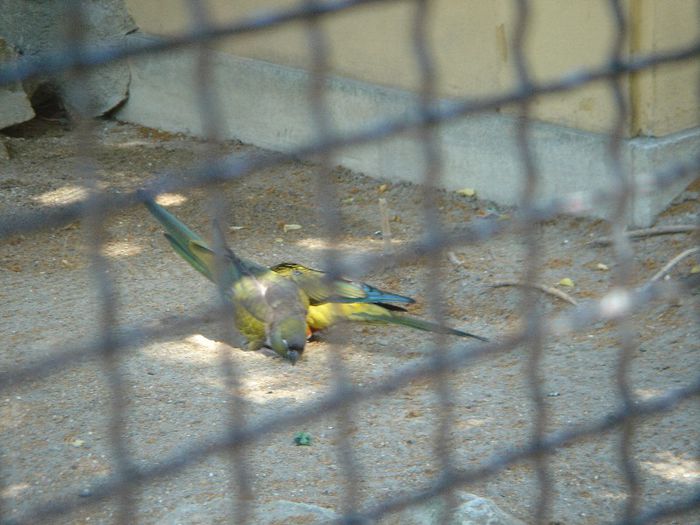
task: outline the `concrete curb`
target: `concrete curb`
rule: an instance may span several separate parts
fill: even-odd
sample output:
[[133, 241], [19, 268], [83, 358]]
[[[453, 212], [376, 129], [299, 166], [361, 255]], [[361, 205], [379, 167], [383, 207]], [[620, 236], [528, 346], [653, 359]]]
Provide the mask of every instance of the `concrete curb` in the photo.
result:
[[[306, 71], [212, 51], [211, 64], [224, 136], [276, 151], [290, 151], [315, 139], [308, 97], [309, 75]], [[446, 189], [475, 188], [478, 196], [505, 205], [517, 204], [522, 187], [522, 164], [515, 140], [517, 118], [492, 112], [468, 117], [439, 128], [443, 163], [442, 186]], [[202, 125], [197, 96], [196, 51], [185, 50], [137, 58], [131, 61], [131, 82], [129, 99], [115, 116], [122, 120], [174, 132], [202, 135]], [[541, 179], [541, 197], [546, 198], [567, 193], [608, 187], [612, 178], [608, 152], [608, 136], [535, 121], [531, 127], [531, 144]], [[327, 99], [333, 125], [338, 131], [356, 131], [390, 117], [402, 116], [417, 109], [416, 94], [333, 76], [328, 81]], [[395, 181], [422, 182], [424, 166], [423, 150], [416, 137], [408, 134], [358, 147], [346, 148], [334, 157], [335, 163], [377, 178]], [[650, 173], [669, 163], [688, 158], [700, 149], [700, 132], [700, 128], [660, 138], [636, 138], [623, 141], [623, 160], [633, 176]], [[635, 201], [629, 223], [646, 227], [687, 186], [687, 181], [679, 181], [674, 185]], [[154, 37], [139, 33], [126, 37], [134, 45]], [[602, 207], [594, 213], [604, 218], [610, 211]]]

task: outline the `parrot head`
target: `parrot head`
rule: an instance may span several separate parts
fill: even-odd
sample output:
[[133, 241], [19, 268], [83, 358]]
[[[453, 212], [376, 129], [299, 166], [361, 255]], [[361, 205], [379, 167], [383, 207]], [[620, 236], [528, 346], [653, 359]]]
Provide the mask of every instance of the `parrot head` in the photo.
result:
[[294, 365], [303, 351], [306, 341], [306, 324], [305, 319], [300, 319], [296, 317], [289, 317], [275, 323], [270, 327], [268, 335], [269, 343], [272, 349], [280, 356], [287, 359]]

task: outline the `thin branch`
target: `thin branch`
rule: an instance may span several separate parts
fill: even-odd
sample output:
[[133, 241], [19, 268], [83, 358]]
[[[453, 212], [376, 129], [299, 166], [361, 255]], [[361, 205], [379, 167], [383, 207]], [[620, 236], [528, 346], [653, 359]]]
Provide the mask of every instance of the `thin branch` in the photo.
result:
[[[652, 236], [683, 233], [691, 233], [700, 229], [697, 225], [688, 224], [686, 225], [673, 225], [633, 230], [628, 230], [625, 234], [632, 239], [638, 239]], [[613, 242], [611, 237], [607, 236], [591, 240], [587, 243], [590, 245], [608, 245]]]
[[382, 236], [384, 244], [384, 253], [389, 256], [392, 252], [392, 238], [388, 208], [387, 202], [385, 198], [379, 198], [378, 202], [381, 219]]
[[649, 283], [655, 282], [663, 277], [675, 266], [681, 261], [688, 256], [696, 253], [700, 252], [700, 247], [693, 247], [695, 248], [690, 248], [682, 252], [669, 261], [668, 263], [649, 279]]
[[558, 298], [572, 305], [578, 305], [577, 301], [571, 297], [571, 296], [560, 290], [552, 287], [541, 284], [512, 281], [500, 281], [490, 285], [492, 288], [509, 287], [532, 288], [540, 291], [544, 293]]

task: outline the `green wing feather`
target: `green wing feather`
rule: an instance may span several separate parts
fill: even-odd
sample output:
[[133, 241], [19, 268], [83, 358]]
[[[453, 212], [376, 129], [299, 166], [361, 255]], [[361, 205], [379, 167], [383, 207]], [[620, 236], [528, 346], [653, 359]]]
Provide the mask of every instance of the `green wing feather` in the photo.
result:
[[[278, 264], [272, 267], [271, 270], [293, 280], [306, 294], [309, 298], [311, 305], [318, 305], [329, 302], [342, 303], [393, 303], [393, 302], [410, 304], [415, 302], [412, 298], [384, 291], [362, 282], [339, 279], [329, 281], [325, 272], [304, 266], [300, 264], [287, 262]], [[396, 306], [388, 306], [388, 309], [403, 310], [403, 308]]]

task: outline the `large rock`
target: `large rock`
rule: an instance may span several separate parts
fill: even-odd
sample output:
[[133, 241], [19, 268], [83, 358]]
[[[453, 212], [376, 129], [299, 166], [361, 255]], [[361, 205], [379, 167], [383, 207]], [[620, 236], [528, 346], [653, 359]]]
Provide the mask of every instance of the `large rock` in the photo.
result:
[[[66, 48], [66, 29], [68, 25], [63, 22], [71, 15], [66, 11], [71, 2], [59, 2], [52, 0], [4, 0], [0, 12], [0, 33], [27, 58]], [[127, 97], [130, 78], [130, 72], [127, 64], [121, 62], [93, 69], [73, 81], [68, 74], [51, 80], [60, 93], [67, 108], [86, 116], [100, 116], [117, 105]], [[123, 0], [93, 0], [81, 3], [84, 10], [84, 40], [90, 46], [103, 46], [123, 42], [126, 35], [137, 28], [128, 13]], [[37, 81], [24, 84], [30, 96], [38, 86]]]
[[[453, 511], [450, 525], [525, 525], [525, 523], [502, 510], [491, 500], [464, 492], [456, 492], [454, 496], [456, 505]], [[432, 525], [440, 523], [444, 506], [443, 498], [435, 498], [422, 505], [413, 506], [382, 521], [382, 525]]]
[[[12, 85], [0, 86], [0, 129], [32, 119], [35, 116], [29, 99], [20, 82]], [[16, 61], [18, 56], [15, 50], [8, 44], [6, 40], [0, 37], [0, 64], [4, 64]], [[0, 143], [0, 150], [4, 150], [4, 146]], [[2, 151], [0, 151], [0, 156], [2, 156]]]

